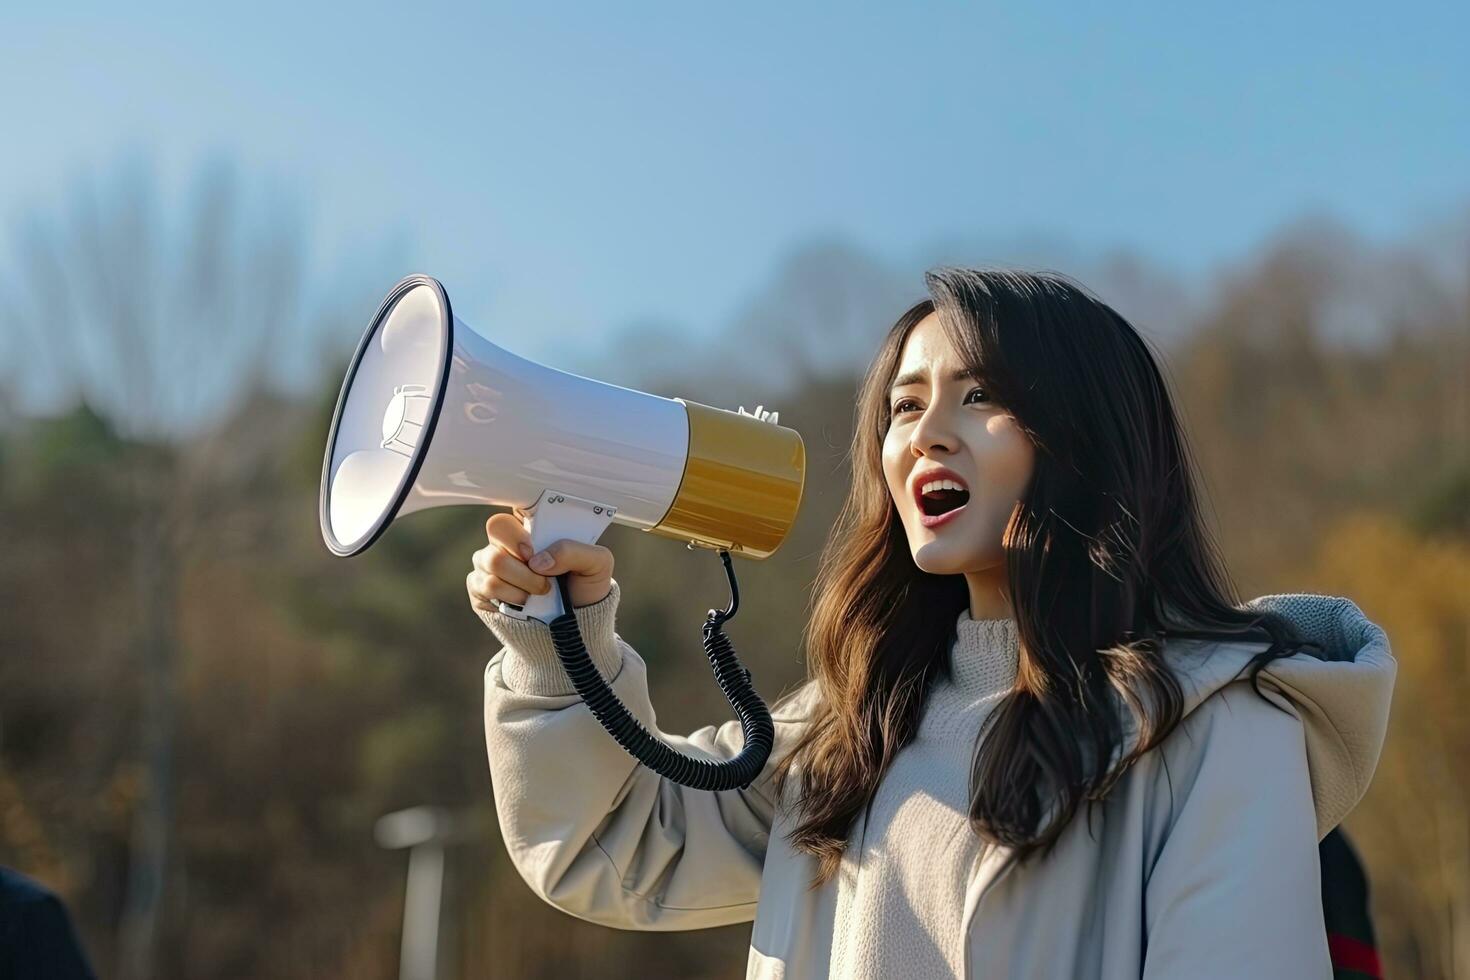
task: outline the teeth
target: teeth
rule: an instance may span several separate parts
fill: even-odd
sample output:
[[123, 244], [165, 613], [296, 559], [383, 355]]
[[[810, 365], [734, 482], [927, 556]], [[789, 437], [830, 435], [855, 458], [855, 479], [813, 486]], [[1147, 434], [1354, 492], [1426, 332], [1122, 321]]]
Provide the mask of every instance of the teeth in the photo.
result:
[[952, 480], [945, 479], [926, 482], [921, 488], [921, 494], [925, 494], [942, 489], [949, 489], [962, 491], [966, 489], [958, 483]]

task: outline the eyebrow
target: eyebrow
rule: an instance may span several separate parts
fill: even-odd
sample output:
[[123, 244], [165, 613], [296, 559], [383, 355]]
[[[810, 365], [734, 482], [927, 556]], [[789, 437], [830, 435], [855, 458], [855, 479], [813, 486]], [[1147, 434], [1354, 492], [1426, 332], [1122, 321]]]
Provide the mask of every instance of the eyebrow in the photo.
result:
[[[927, 372], [920, 369], [898, 377], [889, 387], [889, 395], [895, 390], [910, 385], [922, 383], [928, 378]], [[952, 373], [950, 380], [957, 381], [969, 378], [978, 379], [974, 372], [966, 368], [958, 370]]]

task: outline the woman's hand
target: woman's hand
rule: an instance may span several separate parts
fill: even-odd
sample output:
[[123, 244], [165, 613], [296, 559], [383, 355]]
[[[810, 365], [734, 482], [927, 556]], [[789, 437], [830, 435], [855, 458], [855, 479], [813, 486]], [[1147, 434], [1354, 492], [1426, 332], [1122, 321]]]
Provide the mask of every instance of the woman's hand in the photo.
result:
[[613, 552], [602, 546], [564, 539], [554, 542], [540, 555], [533, 556], [530, 535], [524, 523], [524, 514], [516, 507], [514, 514], [501, 512], [493, 515], [486, 521], [487, 545], [472, 554], [473, 569], [467, 576], [467, 587], [472, 607], [480, 611], [499, 611], [495, 604], [502, 601], [524, 606], [530, 595], [546, 594], [555, 586], [550, 577], [570, 572], [569, 591], [573, 607], [578, 608], [600, 601], [610, 593], [614, 564]]

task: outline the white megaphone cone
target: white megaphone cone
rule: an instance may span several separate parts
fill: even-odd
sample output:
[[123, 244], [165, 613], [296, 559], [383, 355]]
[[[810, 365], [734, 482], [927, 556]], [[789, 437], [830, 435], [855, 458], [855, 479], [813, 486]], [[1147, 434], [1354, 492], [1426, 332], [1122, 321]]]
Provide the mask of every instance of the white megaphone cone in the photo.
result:
[[[729, 412], [685, 400], [664, 398], [555, 370], [504, 351], [454, 317], [446, 292], [438, 280], [422, 275], [406, 277], [391, 290], [359, 345], [339, 395], [323, 465], [319, 513], [324, 540], [336, 555], [362, 553], [398, 517], [426, 508], [457, 504], [513, 506], [527, 513], [533, 544], [537, 551], [564, 537], [594, 544], [611, 520], [705, 547], [762, 559], [775, 551], [795, 521], [805, 480], [805, 449], [799, 434], [776, 423], [776, 413]], [[550, 622], [564, 611], [556, 588], [530, 597], [524, 609], [502, 603], [505, 614]]]

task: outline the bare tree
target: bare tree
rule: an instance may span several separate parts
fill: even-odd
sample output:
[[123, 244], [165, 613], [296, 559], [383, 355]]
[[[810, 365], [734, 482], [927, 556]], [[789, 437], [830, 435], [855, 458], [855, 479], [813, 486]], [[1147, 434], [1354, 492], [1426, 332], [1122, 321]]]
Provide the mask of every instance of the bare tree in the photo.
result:
[[73, 188], [63, 209], [31, 212], [18, 223], [8, 281], [0, 283], [0, 313], [13, 375], [96, 406], [135, 446], [121, 479], [136, 515], [126, 567], [136, 615], [130, 624], [141, 698], [141, 756], [147, 787], [134, 816], [116, 976], [143, 979], [170, 972], [160, 961], [171, 897], [181, 878], [175, 839], [177, 677], [180, 654], [177, 626], [181, 566], [209, 524], [211, 508], [239, 462], [240, 445], [219, 426], [251, 391], [266, 386], [286, 328], [299, 328], [304, 259], [302, 229], [294, 207], [279, 198], [253, 206], [230, 164], [216, 159], [199, 169], [176, 226], [159, 202], [152, 170], [139, 162], [123, 166], [106, 181], [83, 179]]

